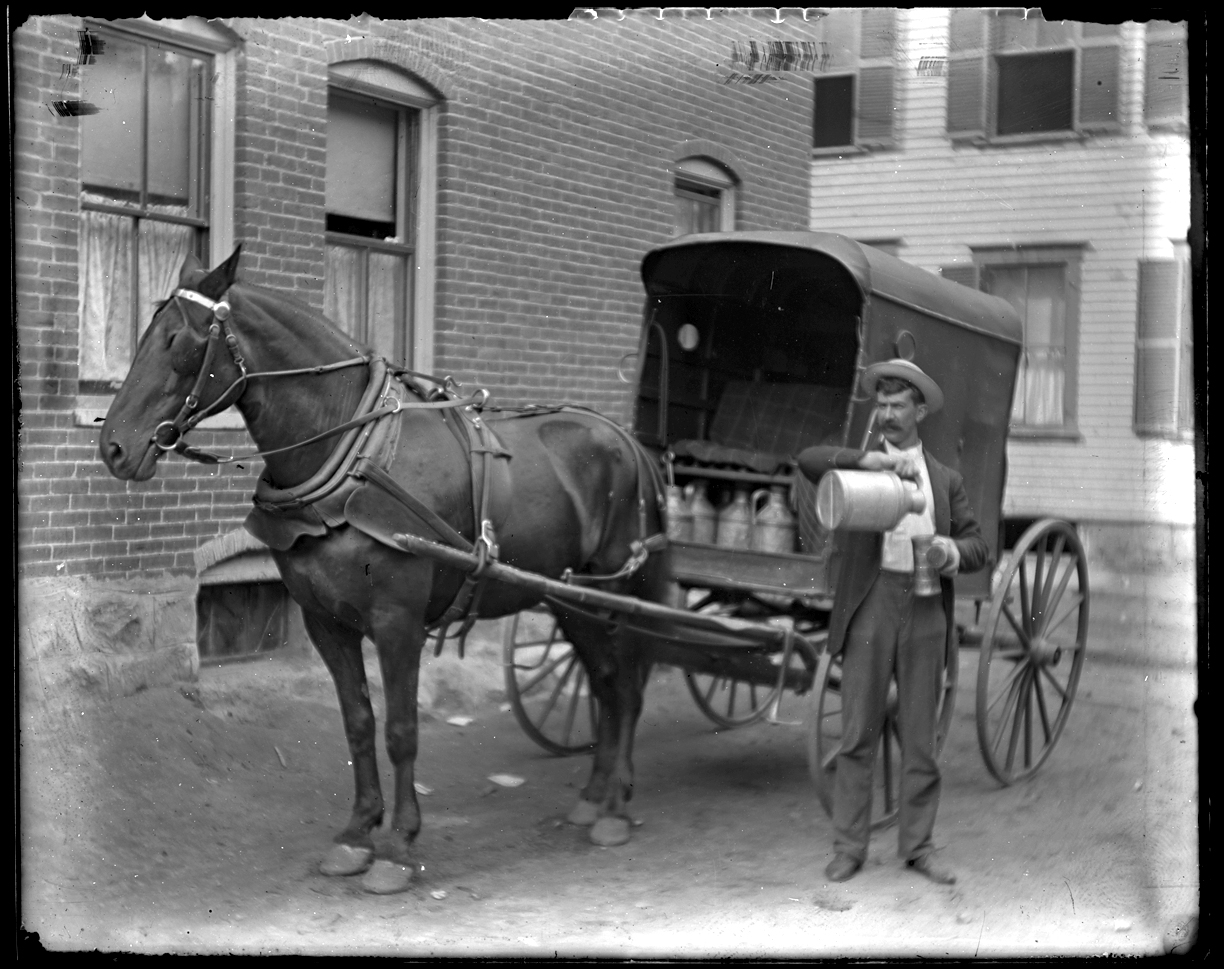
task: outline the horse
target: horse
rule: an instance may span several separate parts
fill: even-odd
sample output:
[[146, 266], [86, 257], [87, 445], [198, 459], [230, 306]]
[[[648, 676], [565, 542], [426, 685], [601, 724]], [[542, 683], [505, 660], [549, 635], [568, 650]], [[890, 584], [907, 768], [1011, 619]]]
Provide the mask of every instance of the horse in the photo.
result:
[[[240, 248], [210, 272], [192, 255], [185, 259], [175, 293], [157, 307], [101, 428], [101, 459], [116, 478], [141, 482], [154, 477], [159, 459], [171, 449], [196, 460], [222, 460], [186, 444], [185, 433], [207, 415], [236, 405], [265, 465], [246, 527], [268, 543], [285, 587], [302, 609], [306, 630], [334, 680], [353, 768], [355, 791], [351, 817], [321, 861], [322, 873], [341, 876], [364, 874], [364, 889], [382, 894], [406, 890], [416, 870], [410, 848], [422, 825], [413, 777], [418, 745], [417, 698], [420, 655], [430, 629], [460, 619], [502, 617], [537, 604], [542, 593], [501, 581], [484, 581], [427, 555], [409, 553], [394, 538], [404, 532], [471, 550], [531, 573], [554, 578], [606, 577], [609, 591], [661, 603], [670, 595], [664, 554], [643, 554], [644, 542], [661, 533], [664, 489], [657, 466], [626, 431], [593, 411], [568, 406], [482, 414], [482, 395], [463, 398], [450, 381], [426, 391], [427, 375], [395, 370], [306, 304], [276, 291], [236, 281]], [[629, 841], [633, 741], [650, 660], [643, 634], [604, 616], [550, 598], [550, 607], [586, 669], [598, 710], [592, 772], [568, 818], [601, 847]], [[394, 775], [394, 801], [386, 847], [377, 852], [370, 832], [384, 823], [384, 803], [375, 756], [375, 724], [362, 657], [363, 636], [375, 645], [386, 698], [385, 740]]]

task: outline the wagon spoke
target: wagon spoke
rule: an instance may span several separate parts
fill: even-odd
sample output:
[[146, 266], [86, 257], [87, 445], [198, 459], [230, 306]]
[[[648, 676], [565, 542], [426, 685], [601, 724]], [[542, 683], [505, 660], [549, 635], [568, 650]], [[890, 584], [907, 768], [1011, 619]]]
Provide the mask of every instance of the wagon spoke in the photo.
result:
[[1077, 611], [1086, 598], [1082, 593], [1075, 593], [1067, 602], [1066, 606], [1060, 610], [1056, 618], [1052, 619], [1046, 628], [1045, 635], [1049, 636], [1070, 617], [1073, 613]]
[[572, 654], [562, 653], [546, 665], [534, 669], [538, 670], [526, 681], [520, 685], [519, 693], [526, 695], [551, 674], [563, 663], [568, 659], [572, 662], [577, 658]]
[[565, 671], [558, 679], [551, 692], [542, 714], [537, 722], [542, 723], [550, 716], [574, 666], [577, 662], [577, 655], [571, 655], [569, 663]]
[[1024, 727], [1024, 767], [1030, 767], [1032, 763], [1032, 704], [1033, 687], [1037, 679], [1034, 675], [1028, 682], [1028, 687], [1024, 693], [1023, 709]]
[[1027, 699], [1026, 682], [1027, 677], [1022, 677], [1017, 683], [1016, 697], [1017, 701], [1014, 713], [1010, 718], [1012, 727], [1005, 764], [1007, 770], [1011, 771], [1014, 762], [1023, 720], [1023, 713], [1021, 709], [1022, 696]]
[[1040, 670], [1061, 697], [1064, 704], [1069, 700], [1068, 693], [1049, 669], [1041, 665]]
[[1035, 677], [1033, 689], [1036, 699], [1044, 736], [1044, 745], [1049, 745], [1052, 737], [1052, 732], [1047, 709], [1041, 685], [1040, 677]]
[[[1041, 590], [1040, 602], [1035, 604], [1035, 614], [1044, 616], [1051, 604], [1050, 595], [1058, 565], [1059, 565], [1066, 539], [1064, 534], [1058, 532], [1051, 555], [1048, 572]], [[1064, 570], [1063, 587], [1065, 587], [1068, 571]]]
[[1031, 641], [1028, 620], [1028, 615], [1027, 610], [1024, 614], [1023, 619], [1023, 624], [1024, 628], [1018, 623], [1008, 606], [1005, 603], [1002, 608], [1003, 614], [1020, 640], [1025, 651], [1031, 650]]
[[[568, 743], [572, 734], [577, 713], [581, 700], [580, 675], [572, 692], [567, 706], [563, 734], [564, 742]], [[572, 664], [567, 671], [567, 676], [563, 683], [568, 679], [568, 675], [574, 668]]]
[[1030, 593], [1030, 617], [1034, 617], [1038, 614], [1040, 606], [1039, 598], [1043, 589], [1046, 572], [1046, 559], [1048, 536], [1042, 536], [1035, 545], [1035, 560], [1033, 578]]
[[994, 697], [989, 703], [986, 708], [987, 714], [1003, 697], [1008, 690], [1010, 686], [1014, 686], [1014, 681], [1019, 677], [1026, 667], [1026, 663], [1017, 663], [1004, 679]]
[[[1022, 673], [1026, 666], [1018, 666], [1013, 674], [1013, 680], [1006, 694], [1007, 701], [1004, 706], [995, 730], [995, 735], [992, 739], [990, 746], [991, 750], [997, 750], [1004, 730], [1011, 717], [1011, 713], [1013, 706], [1013, 700], [1018, 697], [1020, 680], [1017, 674]], [[997, 697], [995, 702], [1002, 697]]]
[[[1029, 596], [1029, 586], [1027, 576], [1027, 568], [1025, 556], [1021, 555], [1019, 561], [1019, 589], [1021, 597], [1021, 610], [1023, 626], [1023, 632], [1018, 628], [1009, 613], [1008, 617], [1027, 646], [1028, 642], [1027, 637], [1031, 630], [1031, 614]], [[1005, 604], [1003, 609], [1008, 612]]]

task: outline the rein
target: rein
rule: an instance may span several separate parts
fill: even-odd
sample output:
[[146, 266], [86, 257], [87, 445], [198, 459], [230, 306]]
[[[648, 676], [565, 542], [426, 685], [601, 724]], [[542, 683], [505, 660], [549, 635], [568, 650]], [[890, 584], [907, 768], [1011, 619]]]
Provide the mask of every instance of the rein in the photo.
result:
[[[467, 397], [448, 396], [445, 400], [407, 402], [397, 399], [392, 404], [354, 416], [351, 420], [306, 439], [280, 448], [222, 456], [188, 444], [183, 436], [207, 417], [219, 412], [240, 400], [250, 380], [324, 373], [359, 365], [370, 365], [374, 358], [370, 353], [327, 364], [285, 370], [248, 372], [236, 338], [228, 326], [233, 311], [227, 300], [214, 301], [197, 292], [180, 288], [172, 295], [205, 307], [213, 313], [208, 335], [209, 343], [195, 383], [175, 418], [158, 424], [149, 440], [162, 452], [172, 450], [191, 460], [207, 464], [223, 464], [280, 454], [308, 446], [405, 409], [451, 409], [472, 406], [479, 410], [488, 398], [488, 392], [483, 389]], [[201, 409], [199, 404], [200, 394], [211, 374], [212, 365], [222, 343], [221, 338], [240, 374], [216, 400]], [[442, 385], [449, 394], [453, 385], [448, 378]]]

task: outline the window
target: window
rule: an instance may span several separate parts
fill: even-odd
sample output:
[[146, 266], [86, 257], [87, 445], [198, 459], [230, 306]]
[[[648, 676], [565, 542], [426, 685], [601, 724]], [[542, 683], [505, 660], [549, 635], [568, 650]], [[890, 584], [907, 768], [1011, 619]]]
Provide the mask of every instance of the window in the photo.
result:
[[1162, 21], [1149, 21], [1146, 26], [1144, 117], [1146, 125], [1152, 129], [1169, 129], [1185, 133], [1188, 127], [1188, 101], [1189, 93], [1186, 46], [1187, 39], [1185, 24]]
[[829, 10], [814, 27], [820, 34], [819, 76], [814, 80], [813, 148], [819, 150], [892, 147], [893, 141], [893, 54], [895, 43], [895, 10], [887, 8]]
[[328, 105], [327, 169], [325, 201], [326, 223], [325, 313], [347, 333], [396, 362], [422, 368], [431, 354], [423, 351], [432, 307], [417, 284], [432, 256], [432, 192], [421, 193], [433, 180], [422, 176], [423, 166], [432, 170], [433, 118], [427, 108], [435, 102], [434, 96], [407, 76], [374, 62], [350, 62], [333, 66]]
[[723, 167], [701, 158], [686, 158], [678, 163], [675, 173], [674, 189], [676, 212], [676, 235], [707, 232], [732, 231], [735, 227], [735, 180]]
[[959, 7], [951, 11], [948, 74], [947, 131], [954, 140], [1004, 139], [1120, 130], [1118, 96], [1120, 81], [1120, 53], [1118, 25], [1045, 20], [1037, 10], [986, 11]]
[[973, 251], [974, 263], [943, 267], [942, 276], [1003, 298], [1010, 303], [1022, 319], [1024, 343], [1019, 363], [1011, 418], [1012, 430], [1037, 434], [1067, 434], [1076, 432], [1076, 386], [1081, 252], [1080, 248], [1035, 246], [1015, 249], [982, 249]]
[[1194, 421], [1193, 356], [1191, 313], [1190, 265], [1188, 257], [1183, 251], [1175, 259], [1142, 261], [1139, 265], [1134, 420], [1136, 434], [1183, 439], [1192, 434]]
[[81, 309], [80, 380], [110, 383], [125, 378], [140, 334], [152, 317], [154, 304], [170, 292], [184, 258], [190, 253], [209, 261], [210, 199], [210, 157], [214, 70], [213, 55], [186, 45], [90, 24], [88, 29], [102, 45], [102, 52], [81, 70], [82, 99], [99, 109], [81, 118], [80, 265]]

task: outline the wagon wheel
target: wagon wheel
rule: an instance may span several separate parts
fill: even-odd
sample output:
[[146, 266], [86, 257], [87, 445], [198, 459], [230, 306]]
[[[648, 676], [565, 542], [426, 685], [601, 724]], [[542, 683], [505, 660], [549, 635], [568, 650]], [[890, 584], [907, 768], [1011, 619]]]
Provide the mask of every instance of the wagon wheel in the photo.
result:
[[976, 719], [980, 748], [989, 772], [1005, 786], [1033, 775], [1051, 753], [1066, 723], [1085, 659], [1089, 606], [1087, 560], [1074, 528], [1067, 522], [1045, 519], [1028, 528], [1013, 551], [993, 593], [980, 649], [976, 703]]
[[[832, 657], [826, 648], [818, 665], [808, 719], [808, 767], [819, 799], [827, 814], [832, 815], [833, 795], [836, 761], [842, 735], [841, 656]], [[901, 760], [901, 750], [897, 722], [898, 702], [895, 680], [890, 686], [881, 745], [876, 754], [874, 772], [872, 830], [879, 830], [894, 824], [898, 819]], [[958, 677], [959, 655], [958, 644], [954, 641], [947, 652], [943, 675], [943, 684], [937, 715], [936, 756], [942, 751], [952, 721]]]
[[[695, 703], [705, 716], [718, 726], [727, 729], [751, 724], [765, 716], [779, 692], [778, 683], [766, 686], [725, 676], [684, 670], [684, 676], [686, 685]], [[715, 603], [711, 595], [691, 607], [694, 611], [734, 615], [734, 608]], [[803, 664], [797, 650], [791, 657], [791, 667]]]
[[507, 625], [503, 645], [503, 663], [506, 691], [514, 716], [525, 733], [544, 750], [564, 756], [594, 749], [598, 713], [596, 701], [589, 689], [587, 672], [573, 646], [564, 639], [556, 619], [545, 610], [534, 610], [512, 616]]

